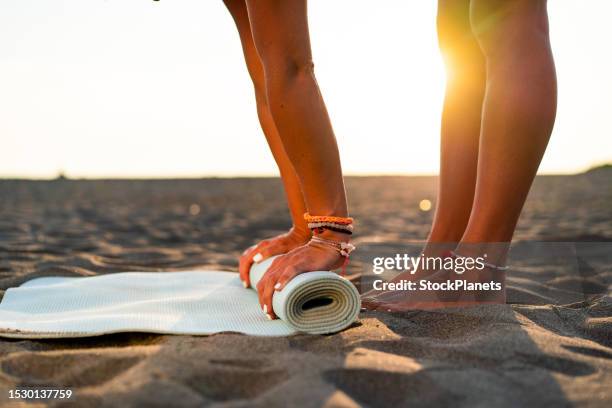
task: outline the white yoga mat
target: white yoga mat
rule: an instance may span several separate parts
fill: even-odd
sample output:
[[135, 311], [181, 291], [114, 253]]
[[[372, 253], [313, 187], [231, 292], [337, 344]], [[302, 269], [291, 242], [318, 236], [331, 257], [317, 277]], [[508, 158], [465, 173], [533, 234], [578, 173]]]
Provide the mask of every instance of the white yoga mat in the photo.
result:
[[[31, 280], [18, 287], [7, 289], [0, 305], [0, 336], [22, 338], [86, 337], [118, 332], [145, 332], [200, 335], [222, 332], [234, 332], [262, 336], [285, 336], [300, 332], [316, 334], [333, 333], [344, 329], [355, 321], [360, 309], [359, 293], [351, 282], [331, 272], [325, 271], [304, 273], [291, 280], [281, 292], [276, 292], [273, 297], [274, 311], [280, 319], [269, 321], [260, 308], [256, 292], [252, 289], [244, 289], [237, 273], [217, 271], [186, 271], [182, 272], [127, 272], [88, 277], [44, 277]], [[271, 258], [251, 268], [250, 278], [254, 288], [271, 263]]]

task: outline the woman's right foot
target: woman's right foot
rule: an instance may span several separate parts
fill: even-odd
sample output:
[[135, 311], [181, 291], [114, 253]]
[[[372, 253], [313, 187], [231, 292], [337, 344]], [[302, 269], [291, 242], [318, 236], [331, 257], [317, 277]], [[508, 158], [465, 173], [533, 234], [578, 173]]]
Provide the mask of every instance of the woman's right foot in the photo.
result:
[[[365, 309], [372, 310], [399, 311], [422, 309], [434, 309], [485, 304], [502, 304], [506, 302], [505, 291], [505, 271], [486, 266], [481, 269], [474, 268], [460, 272], [454, 269], [431, 271], [404, 272], [391, 279], [389, 283], [404, 285], [398, 289], [370, 290], [362, 295], [362, 305]], [[410, 283], [416, 289], [410, 290], [403, 289]], [[477, 287], [480, 290], [471, 290], [465, 286]], [[465, 285], [457, 288], [458, 281]], [[450, 289], [448, 281], [452, 283]]]

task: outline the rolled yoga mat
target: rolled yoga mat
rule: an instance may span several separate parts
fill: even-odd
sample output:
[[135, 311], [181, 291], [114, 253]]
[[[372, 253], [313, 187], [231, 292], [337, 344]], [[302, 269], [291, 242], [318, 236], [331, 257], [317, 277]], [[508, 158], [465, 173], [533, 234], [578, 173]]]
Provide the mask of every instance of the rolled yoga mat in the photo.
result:
[[[18, 287], [7, 289], [0, 305], [0, 336], [18, 338], [42, 338], [85, 337], [120, 332], [144, 332], [201, 335], [223, 332], [234, 332], [262, 336], [285, 336], [300, 332], [316, 334], [333, 333], [345, 329], [355, 321], [360, 310], [360, 295], [351, 282], [331, 272], [321, 271], [300, 274], [273, 296], [273, 308], [280, 320], [269, 321], [260, 308], [256, 291], [252, 289], [244, 289], [237, 273], [218, 271], [187, 271], [183, 272], [126, 272], [87, 277], [42, 277], [31, 280]], [[269, 259], [252, 267], [249, 275], [254, 288], [274, 259]]]

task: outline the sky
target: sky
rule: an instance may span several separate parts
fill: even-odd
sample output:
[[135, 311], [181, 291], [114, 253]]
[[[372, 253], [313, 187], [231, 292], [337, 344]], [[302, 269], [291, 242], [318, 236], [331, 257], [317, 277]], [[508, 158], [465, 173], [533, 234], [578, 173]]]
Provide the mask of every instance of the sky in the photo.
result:
[[[179, 177], [276, 175], [276, 168], [257, 121], [252, 88], [243, 60], [239, 40], [233, 23], [221, 0], [3, 0], [0, 5], [0, 177], [49, 178], [63, 171], [70, 177]], [[436, 1], [375, 0], [310, 0], [309, 19], [316, 74], [332, 120], [346, 174], [436, 174], [438, 169], [439, 125], [445, 77], [435, 38]], [[573, 173], [612, 160], [612, 57], [608, 42], [612, 35], [612, 2], [605, 0], [549, 0], [551, 35], [559, 79], [559, 105], [555, 130], [540, 169], [540, 173]]]

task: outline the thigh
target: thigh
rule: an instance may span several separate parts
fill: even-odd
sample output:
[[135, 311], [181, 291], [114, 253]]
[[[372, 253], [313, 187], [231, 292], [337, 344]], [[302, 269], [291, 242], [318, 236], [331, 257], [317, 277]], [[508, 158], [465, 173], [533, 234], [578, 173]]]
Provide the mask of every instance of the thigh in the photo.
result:
[[470, 5], [470, 18], [473, 30], [477, 33], [489, 30], [500, 24], [512, 19], [523, 20], [530, 20], [530, 17], [536, 17], [546, 15], [547, 0], [471, 0]]
[[451, 27], [455, 27], [469, 30], [470, 26], [470, 8], [471, 0], [438, 0], [437, 17], [439, 28]]
[[442, 49], [452, 48], [456, 46], [472, 39], [470, 23], [470, 0], [438, 0], [437, 23], [438, 40]]
[[548, 36], [547, 0], [471, 0], [470, 13], [470, 19], [472, 31], [487, 55], [494, 53], [501, 47], [515, 47], [517, 43], [528, 44], [539, 37], [533, 36], [542, 33]]

